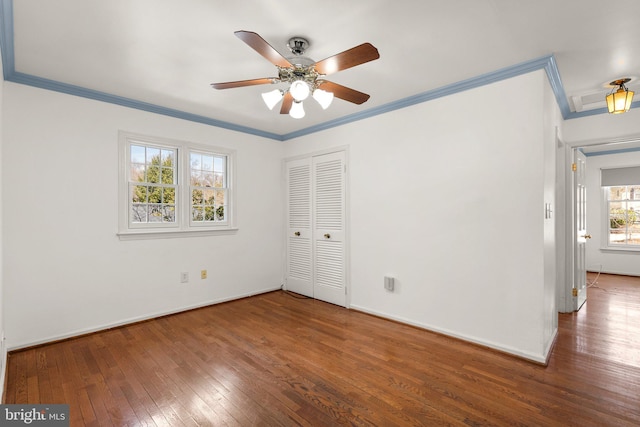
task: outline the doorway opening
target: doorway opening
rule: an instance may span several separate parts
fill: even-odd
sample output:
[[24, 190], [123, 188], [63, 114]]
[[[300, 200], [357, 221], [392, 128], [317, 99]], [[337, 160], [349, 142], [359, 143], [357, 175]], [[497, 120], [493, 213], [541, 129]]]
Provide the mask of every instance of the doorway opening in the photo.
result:
[[[578, 311], [584, 304], [587, 295], [586, 288], [596, 280], [598, 273], [622, 274], [640, 276], [640, 271], [631, 271], [623, 267], [624, 263], [605, 263], [599, 256], [605, 256], [610, 260], [633, 256], [637, 257], [639, 247], [631, 251], [627, 248], [613, 247], [602, 239], [608, 239], [609, 228], [605, 220], [609, 214], [605, 209], [604, 191], [600, 179], [600, 174], [594, 174], [594, 167], [600, 169], [640, 165], [640, 138], [636, 137], [624, 140], [579, 142], [566, 145], [564, 167], [569, 171], [565, 176], [566, 201], [565, 248], [566, 257], [564, 262], [565, 272], [564, 288], [558, 304], [559, 311], [564, 312]], [[640, 224], [635, 224], [640, 214], [634, 220], [632, 231]], [[584, 168], [587, 175], [581, 175], [580, 167]], [[587, 272], [595, 273], [587, 279]], [[580, 158], [584, 158], [584, 164], [580, 165]], [[630, 191], [620, 196], [628, 196]]]

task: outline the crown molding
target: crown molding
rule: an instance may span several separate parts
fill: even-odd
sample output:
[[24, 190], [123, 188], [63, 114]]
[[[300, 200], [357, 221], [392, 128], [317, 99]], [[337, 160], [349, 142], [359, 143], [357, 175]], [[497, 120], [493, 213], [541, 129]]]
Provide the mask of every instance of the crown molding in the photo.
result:
[[63, 93], [140, 110], [203, 124], [271, 139], [282, 141], [281, 135], [253, 128], [181, 111], [127, 98], [85, 88], [13, 71], [5, 80], [11, 82]]
[[[0, 34], [0, 53], [2, 57], [4, 81], [8, 81], [118, 105], [203, 124], [280, 141], [286, 141], [325, 130], [440, 98], [532, 72], [544, 69], [562, 115], [565, 120], [607, 113], [606, 109], [591, 110], [578, 113], [571, 111], [566, 96], [554, 56], [550, 55], [528, 61], [428, 91], [332, 120], [285, 134], [277, 134], [250, 127], [160, 106], [35, 76], [15, 71], [15, 60], [13, 26], [13, 0], [0, 0], [0, 22], [2, 27]], [[632, 103], [634, 107], [640, 106], [640, 101]]]
[[594, 152], [592, 152], [582, 153], [587, 157], [593, 157], [607, 155], [620, 154], [636, 152], [640, 151], [640, 147], [634, 147], [632, 148], [614, 149], [610, 150]]

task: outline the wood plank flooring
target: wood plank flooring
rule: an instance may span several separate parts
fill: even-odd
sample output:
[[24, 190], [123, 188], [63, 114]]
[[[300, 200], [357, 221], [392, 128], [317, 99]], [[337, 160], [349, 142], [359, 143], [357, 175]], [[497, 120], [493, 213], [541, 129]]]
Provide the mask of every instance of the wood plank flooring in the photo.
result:
[[577, 313], [559, 315], [559, 336], [547, 367], [437, 334], [312, 300], [295, 298], [283, 292], [275, 292], [131, 325], [9, 354], [6, 403], [70, 403], [71, 425], [160, 426], [294, 426], [370, 425], [385, 426], [434, 425], [609, 426], [640, 426], [640, 278], [602, 275], [588, 291], [587, 305]]

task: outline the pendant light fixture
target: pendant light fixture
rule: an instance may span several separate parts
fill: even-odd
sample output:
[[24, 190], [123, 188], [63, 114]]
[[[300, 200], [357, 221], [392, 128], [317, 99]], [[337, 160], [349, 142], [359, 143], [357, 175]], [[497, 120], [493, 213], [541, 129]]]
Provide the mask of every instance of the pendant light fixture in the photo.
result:
[[[629, 111], [633, 100], [634, 92], [629, 90], [624, 84], [627, 83], [632, 79], [628, 78], [623, 78], [611, 82], [610, 85], [614, 87], [611, 93], [609, 93], [606, 97], [608, 112], [612, 114], [620, 114]], [[616, 90], [615, 85], [619, 88]]]

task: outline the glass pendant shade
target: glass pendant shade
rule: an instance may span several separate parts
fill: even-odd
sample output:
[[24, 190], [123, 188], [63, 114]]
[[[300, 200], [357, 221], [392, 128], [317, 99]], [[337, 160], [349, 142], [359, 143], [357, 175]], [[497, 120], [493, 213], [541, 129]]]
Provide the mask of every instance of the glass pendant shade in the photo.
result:
[[292, 118], [299, 119], [304, 117], [305, 113], [302, 102], [294, 101], [290, 109], [289, 114]]
[[606, 98], [608, 112], [612, 114], [618, 114], [623, 113], [629, 111], [633, 100], [634, 92], [629, 90], [622, 84], [618, 89], [618, 90], [607, 95]]
[[272, 91], [261, 94], [265, 103], [270, 110], [272, 110], [277, 103], [283, 98], [283, 93], [281, 90], [277, 89]]
[[332, 92], [328, 92], [321, 89], [316, 89], [313, 93], [313, 98], [320, 104], [323, 109], [327, 109], [331, 104], [334, 97], [334, 96]]
[[295, 80], [291, 85], [289, 90], [295, 101], [299, 102], [304, 100], [310, 95], [310, 91], [309, 85], [305, 82], [301, 80]]

